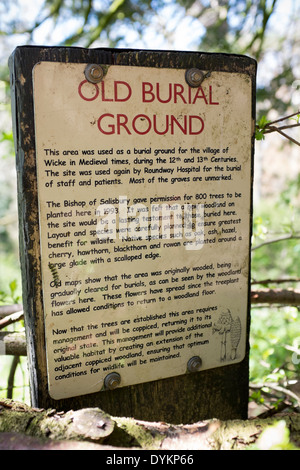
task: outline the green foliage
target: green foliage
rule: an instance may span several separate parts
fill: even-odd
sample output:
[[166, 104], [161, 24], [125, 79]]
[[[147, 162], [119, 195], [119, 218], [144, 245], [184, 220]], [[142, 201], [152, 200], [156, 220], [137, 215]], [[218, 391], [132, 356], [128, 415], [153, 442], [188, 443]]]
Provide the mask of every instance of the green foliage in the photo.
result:
[[[283, 190], [279, 196], [280, 198], [280, 203], [286, 206], [291, 208], [296, 207], [297, 209], [297, 205], [300, 189], [300, 174], [298, 174], [294, 179], [290, 180], [287, 184], [287, 186], [284, 191]], [[298, 211], [299, 213], [299, 208]]]
[[13, 146], [13, 135], [12, 131], [10, 132], [2, 131], [0, 135], [0, 142], [8, 142], [12, 144]]
[[260, 308], [252, 309], [251, 316], [251, 331], [250, 382], [267, 382], [269, 381], [278, 383], [296, 378], [299, 373], [299, 365], [293, 363], [293, 353], [287, 348], [291, 346], [297, 346], [300, 342], [300, 325], [298, 319], [298, 309], [293, 307], [275, 308]]
[[300, 450], [290, 440], [290, 432], [284, 420], [281, 420], [270, 426], [263, 431], [256, 444], [249, 448], [249, 450]]
[[256, 140], [260, 141], [265, 139], [265, 129], [266, 125], [270, 122], [266, 117], [264, 114], [257, 123], [255, 132], [255, 136]]
[[16, 304], [20, 302], [20, 297], [17, 293], [18, 288], [18, 284], [16, 279], [15, 279], [9, 283], [9, 286], [10, 294], [9, 294], [12, 299], [13, 304]]
[[[298, 177], [287, 184], [286, 190], [279, 194], [277, 201], [262, 203], [256, 208], [253, 226], [253, 246], [258, 248], [252, 252], [252, 279], [256, 281], [270, 280], [266, 284], [254, 287], [283, 288], [298, 287], [300, 277], [300, 267], [298, 262], [300, 251], [300, 244], [298, 236], [300, 232], [300, 209], [297, 191], [299, 182]], [[299, 378], [299, 365], [295, 363], [290, 347], [299, 347], [300, 341], [300, 332], [299, 311], [297, 307], [283, 306], [279, 308], [275, 306], [260, 308], [252, 308], [251, 330], [250, 381], [264, 383], [285, 383], [290, 380]], [[250, 397], [259, 403], [264, 403], [264, 396], [255, 393]], [[290, 279], [285, 283], [276, 283], [285, 279]]]
[[[13, 394], [13, 399], [30, 405], [30, 396], [28, 380], [28, 374], [27, 357], [20, 357], [14, 380]], [[7, 398], [8, 388], [8, 383], [7, 383], [13, 359], [13, 357], [9, 356], [1, 356], [0, 369], [0, 398]]]
[[[253, 224], [253, 237], [252, 244], [254, 248], [260, 247], [252, 251], [252, 270], [251, 275], [253, 280], [258, 281], [265, 279], [269, 279], [296, 278], [300, 277], [299, 265], [295, 260], [299, 259], [300, 248], [299, 239], [295, 238], [299, 232], [299, 211], [292, 207], [283, 208], [276, 204], [264, 204], [264, 207], [257, 209]], [[274, 287], [277, 284], [271, 284], [270, 287]]]

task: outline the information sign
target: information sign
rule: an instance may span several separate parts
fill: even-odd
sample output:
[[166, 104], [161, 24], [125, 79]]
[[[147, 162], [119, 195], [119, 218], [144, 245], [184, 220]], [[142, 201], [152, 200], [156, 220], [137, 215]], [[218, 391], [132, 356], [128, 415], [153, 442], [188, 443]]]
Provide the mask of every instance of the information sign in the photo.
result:
[[248, 306], [250, 226], [251, 222], [252, 84], [248, 74], [205, 70], [45, 62], [35, 64], [33, 72], [33, 91], [43, 295], [49, 392], [55, 400], [100, 391], [222, 366], [241, 361], [245, 356]]

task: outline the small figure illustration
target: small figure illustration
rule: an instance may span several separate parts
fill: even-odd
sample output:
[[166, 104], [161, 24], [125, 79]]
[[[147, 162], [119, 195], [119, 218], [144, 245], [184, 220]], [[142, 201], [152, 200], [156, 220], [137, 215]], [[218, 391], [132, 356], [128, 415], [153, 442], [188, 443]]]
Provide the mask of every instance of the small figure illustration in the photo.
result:
[[221, 346], [220, 361], [222, 362], [227, 359], [227, 337], [230, 332], [231, 348], [231, 353], [230, 358], [234, 360], [236, 359], [237, 349], [240, 341], [241, 335], [241, 324], [239, 315], [234, 320], [229, 309], [227, 309], [227, 312], [222, 312], [219, 317], [217, 321], [213, 326], [213, 333], [218, 332], [221, 337]]
[[240, 341], [241, 335], [241, 324], [240, 317], [236, 316], [235, 320], [232, 320], [230, 333], [231, 343], [231, 359], [234, 360], [236, 359], [237, 349], [238, 346]]

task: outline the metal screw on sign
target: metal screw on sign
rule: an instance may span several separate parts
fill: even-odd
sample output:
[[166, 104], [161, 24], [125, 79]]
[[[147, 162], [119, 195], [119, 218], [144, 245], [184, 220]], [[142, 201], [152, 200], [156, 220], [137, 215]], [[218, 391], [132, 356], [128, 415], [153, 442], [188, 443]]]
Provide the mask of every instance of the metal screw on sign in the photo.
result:
[[189, 372], [196, 372], [200, 370], [202, 366], [202, 361], [200, 357], [199, 356], [195, 356], [191, 358], [190, 358], [187, 364], [187, 368]]
[[205, 78], [209, 77], [211, 75], [209, 71], [206, 75], [200, 70], [196, 68], [191, 68], [186, 71], [185, 76], [186, 81], [190, 87], [198, 87], [201, 85]]
[[92, 83], [98, 83], [103, 79], [104, 75], [104, 71], [102, 67], [100, 65], [96, 64], [90, 64], [86, 66], [84, 73], [87, 80]]
[[104, 380], [104, 385], [106, 389], [112, 390], [116, 388], [120, 385], [121, 381], [121, 377], [118, 373], [114, 372], [107, 375]]

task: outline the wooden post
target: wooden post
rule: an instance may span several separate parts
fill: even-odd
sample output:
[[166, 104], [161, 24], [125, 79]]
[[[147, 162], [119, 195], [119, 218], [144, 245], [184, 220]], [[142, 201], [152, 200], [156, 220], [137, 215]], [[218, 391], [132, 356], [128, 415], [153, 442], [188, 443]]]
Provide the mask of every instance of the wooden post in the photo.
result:
[[[17, 48], [10, 58], [13, 124], [18, 182], [19, 226], [24, 308], [32, 402], [32, 406], [62, 410], [96, 406], [113, 415], [130, 416], [144, 420], [186, 423], [213, 417], [223, 419], [247, 418], [250, 308], [250, 289], [249, 285], [256, 66], [255, 61], [245, 56], [207, 53], [24, 46]], [[175, 249], [174, 238], [163, 249], [162, 238], [137, 240], [133, 251], [131, 238], [95, 245], [90, 244], [95, 229], [105, 217], [105, 212], [95, 210], [102, 199], [110, 209], [115, 203], [113, 195], [118, 199], [120, 212], [129, 206], [142, 211], [152, 203], [180, 201], [179, 209], [186, 203], [202, 206], [202, 228], [180, 240]], [[109, 376], [112, 389], [108, 389], [105, 374]], [[101, 256], [92, 256], [100, 246]], [[119, 228], [125, 224], [120, 215]], [[67, 353], [62, 346], [70, 346]]]

